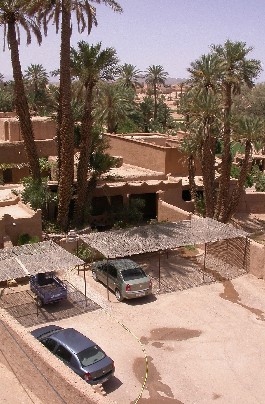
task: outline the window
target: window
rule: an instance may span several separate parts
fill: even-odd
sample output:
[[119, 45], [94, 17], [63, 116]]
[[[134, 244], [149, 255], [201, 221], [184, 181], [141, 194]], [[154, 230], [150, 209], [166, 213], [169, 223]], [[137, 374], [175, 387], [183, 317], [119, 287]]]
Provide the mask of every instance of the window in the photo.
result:
[[67, 362], [70, 362], [72, 356], [70, 352], [64, 347], [61, 345], [60, 344], [55, 354], [61, 359]]
[[77, 354], [79, 360], [82, 366], [86, 366], [85, 367], [95, 363], [103, 359], [105, 356], [104, 352], [97, 346], [95, 346], [97, 345], [93, 346], [84, 350]]
[[43, 345], [51, 351], [51, 352], [54, 351], [56, 344], [57, 344], [56, 341], [53, 340], [49, 338], [45, 339], [47, 340], [42, 341]]
[[110, 265], [109, 266], [109, 275], [115, 278], [117, 278], [117, 270], [114, 266]]

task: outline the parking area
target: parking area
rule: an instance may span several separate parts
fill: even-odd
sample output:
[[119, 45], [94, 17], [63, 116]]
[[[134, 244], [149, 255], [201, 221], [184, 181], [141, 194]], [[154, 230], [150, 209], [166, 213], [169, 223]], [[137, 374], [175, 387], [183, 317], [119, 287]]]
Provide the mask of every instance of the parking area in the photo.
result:
[[264, 384], [265, 372], [264, 360], [265, 352], [264, 340], [265, 336], [265, 282], [245, 273], [244, 269], [237, 270], [231, 265], [219, 265], [209, 254], [205, 272], [204, 267], [203, 255], [188, 258], [177, 252], [160, 255], [160, 290], [158, 286], [158, 275], [159, 263], [157, 254], [134, 257], [153, 278], [154, 296], [122, 302], [117, 301], [111, 292], [108, 299], [106, 288], [93, 280], [90, 271], [86, 273], [87, 305], [84, 296], [84, 282], [83, 273], [71, 273], [66, 279], [70, 289], [69, 302], [43, 307], [37, 317], [35, 303], [26, 287], [20, 291], [13, 287], [13, 295], [2, 294], [0, 301], [2, 306], [29, 331], [44, 323], [54, 323], [64, 327], [74, 327], [95, 341], [114, 359], [116, 368], [115, 377], [104, 385], [101, 393], [103, 397], [119, 404], [135, 402], [139, 396], [147, 375], [147, 380], [139, 403], [208, 403], [214, 401], [221, 403], [239, 403], [248, 404], [264, 402], [265, 388]]

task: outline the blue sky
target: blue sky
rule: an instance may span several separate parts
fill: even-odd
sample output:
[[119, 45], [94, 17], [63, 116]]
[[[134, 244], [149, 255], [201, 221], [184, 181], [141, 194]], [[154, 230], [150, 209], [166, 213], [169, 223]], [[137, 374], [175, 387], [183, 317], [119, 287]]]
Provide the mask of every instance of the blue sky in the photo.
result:
[[[262, 65], [265, 69], [265, 0], [119, 0], [120, 4], [124, 10], [122, 14], [114, 13], [109, 7], [102, 5], [97, 5], [97, 12], [98, 26], [93, 28], [90, 35], [85, 34], [79, 35], [74, 27], [72, 39], [72, 46], [76, 46], [77, 42], [81, 39], [94, 44], [101, 41], [104, 48], [110, 46], [115, 48], [121, 63], [131, 63], [144, 72], [149, 65], [162, 65], [170, 77], [183, 78], [188, 77], [187, 70], [191, 62], [208, 52], [210, 44], [223, 44], [226, 39], [243, 41], [249, 46], [255, 47], [249, 57], [261, 60]], [[42, 64], [48, 72], [59, 67], [60, 35], [56, 35], [54, 28], [51, 24], [47, 37], [43, 39], [43, 43], [40, 48], [34, 39], [32, 44], [27, 47], [22, 36], [20, 49], [22, 69], [24, 70], [31, 64]], [[0, 72], [9, 78], [12, 73], [9, 50], [3, 53], [1, 48], [0, 53], [1, 62]], [[260, 74], [259, 81], [265, 81], [265, 71]], [[1, 38], [3, 38], [3, 32], [1, 28]]]

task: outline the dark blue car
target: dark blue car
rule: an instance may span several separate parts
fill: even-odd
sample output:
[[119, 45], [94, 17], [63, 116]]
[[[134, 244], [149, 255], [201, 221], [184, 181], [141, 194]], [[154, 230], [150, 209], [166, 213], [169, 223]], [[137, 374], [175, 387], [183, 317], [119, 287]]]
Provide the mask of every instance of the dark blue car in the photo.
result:
[[54, 325], [49, 325], [34, 330], [30, 333], [41, 342], [46, 347], [76, 373], [80, 376], [87, 382], [92, 385], [105, 383], [114, 373], [115, 368], [113, 360], [105, 354], [105, 352], [96, 344], [91, 340], [73, 328], [62, 329], [64, 328]]

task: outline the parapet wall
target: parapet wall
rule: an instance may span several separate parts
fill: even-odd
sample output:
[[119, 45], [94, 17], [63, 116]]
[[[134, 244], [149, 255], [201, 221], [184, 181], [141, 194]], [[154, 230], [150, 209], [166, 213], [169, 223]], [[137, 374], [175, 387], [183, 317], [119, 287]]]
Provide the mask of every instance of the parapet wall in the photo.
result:
[[[14, 142], [23, 140], [22, 138], [20, 124], [18, 118], [14, 117], [8, 117], [8, 118], [0, 116], [0, 141]], [[56, 121], [50, 118], [44, 117], [32, 117], [31, 120], [35, 139], [38, 140], [52, 139], [56, 134]]]
[[[2, 163], [17, 164], [26, 163], [28, 162], [25, 151], [23, 142], [15, 142], [11, 143], [7, 142], [0, 142], [0, 162]], [[37, 150], [39, 157], [45, 157], [57, 155], [57, 148], [55, 140], [36, 140], [35, 142]]]

